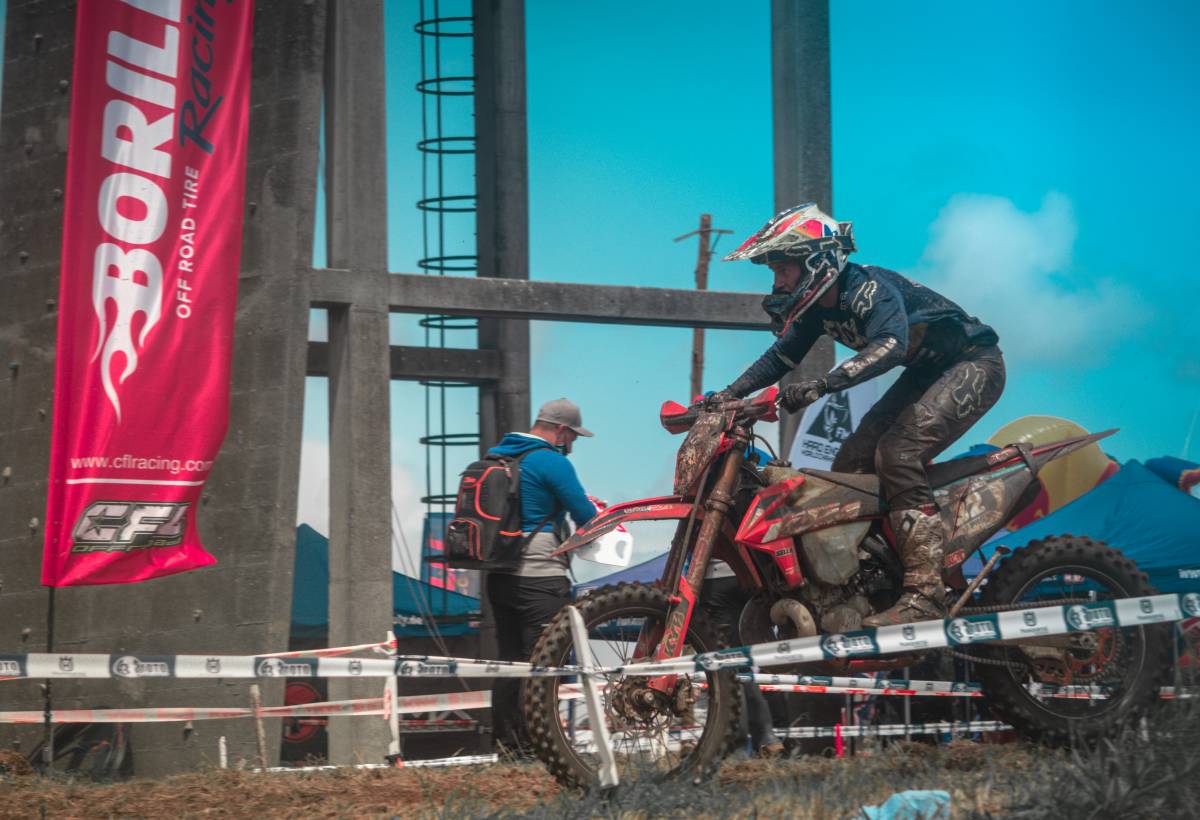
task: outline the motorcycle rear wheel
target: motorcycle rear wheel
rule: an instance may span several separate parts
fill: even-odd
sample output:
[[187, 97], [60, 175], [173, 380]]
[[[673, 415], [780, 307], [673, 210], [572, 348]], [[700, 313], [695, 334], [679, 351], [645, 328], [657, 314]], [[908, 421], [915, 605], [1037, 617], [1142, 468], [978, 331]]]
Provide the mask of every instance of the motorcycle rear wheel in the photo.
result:
[[[711, 775], [736, 739], [742, 705], [740, 688], [732, 671], [704, 671], [678, 677], [697, 698], [689, 719], [664, 708], [642, 720], [631, 720], [619, 701], [624, 687], [638, 684], [634, 679], [610, 676], [601, 695], [622, 782], [645, 777], [660, 780], [688, 777], [699, 779]], [[525, 719], [535, 751], [559, 783], [572, 788], [591, 788], [598, 783], [599, 758], [587, 750], [589, 732], [579, 724], [587, 716], [581, 700], [574, 698], [569, 679], [556, 677], [529, 679], [524, 694]], [[639, 584], [622, 584], [598, 589], [575, 603], [587, 628], [593, 654], [601, 666], [631, 662], [638, 633], [646, 622], [663, 623], [669, 608], [667, 593], [660, 588]], [[564, 609], [547, 627], [532, 652], [533, 665], [558, 666], [574, 663], [574, 650], [568, 614]], [[717, 633], [702, 611], [696, 609], [686, 635], [684, 654], [712, 651], [722, 647]]]
[[[1158, 701], [1159, 689], [1171, 672], [1170, 626], [1113, 628], [1071, 634], [1072, 647], [1050, 649], [1017, 645], [989, 647], [987, 656], [1010, 665], [978, 665], [976, 669], [986, 700], [994, 712], [1026, 739], [1054, 744], [1077, 740], [1088, 742], [1110, 734], [1144, 714]], [[1079, 599], [1080, 603], [1157, 594], [1147, 578], [1128, 557], [1106, 544], [1086, 537], [1065, 535], [1032, 542], [1005, 560], [985, 585], [979, 602], [985, 606], [1020, 603], [1036, 607], [1038, 600]], [[1078, 693], [1075, 698], [1032, 693], [1034, 684], [1053, 684]]]

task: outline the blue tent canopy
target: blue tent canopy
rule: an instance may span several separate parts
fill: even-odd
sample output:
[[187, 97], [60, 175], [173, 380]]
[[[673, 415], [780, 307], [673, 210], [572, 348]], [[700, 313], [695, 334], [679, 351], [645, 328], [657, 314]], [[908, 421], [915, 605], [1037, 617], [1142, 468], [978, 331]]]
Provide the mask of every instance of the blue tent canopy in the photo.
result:
[[573, 591], [577, 595], [607, 585], [615, 585], [621, 583], [632, 583], [637, 582], [649, 584], [661, 578], [665, 566], [668, 553], [663, 553], [646, 561], [593, 580], [576, 584]]
[[[393, 599], [397, 636], [413, 637], [429, 635], [429, 628], [425, 623], [427, 612], [436, 617], [455, 616], [455, 622], [438, 624], [438, 632], [447, 638], [475, 632], [466, 620], [466, 616], [479, 615], [480, 600], [449, 590], [445, 590], [398, 573], [393, 573]], [[293, 634], [323, 631], [328, 627], [328, 539], [306, 524], [297, 527], [296, 554], [292, 606], [292, 630]]]
[[1135, 460], [1131, 460], [1106, 481], [1058, 510], [1014, 532], [1002, 531], [986, 543], [982, 551], [989, 554], [991, 545], [1002, 544], [1010, 548], [1023, 546], [1036, 539], [1065, 534], [1089, 536], [1119, 549], [1149, 575], [1152, 583], [1163, 593], [1200, 588], [1200, 500], [1182, 492]]

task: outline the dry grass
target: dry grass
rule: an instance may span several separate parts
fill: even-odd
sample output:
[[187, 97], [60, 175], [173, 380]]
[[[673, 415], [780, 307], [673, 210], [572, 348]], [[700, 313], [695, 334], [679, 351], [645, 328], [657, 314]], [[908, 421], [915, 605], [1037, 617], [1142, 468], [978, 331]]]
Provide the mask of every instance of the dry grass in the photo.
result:
[[739, 760], [728, 762], [714, 781], [703, 784], [634, 782], [609, 795], [562, 792], [539, 765], [506, 765], [469, 769], [409, 769], [272, 774], [219, 770], [148, 781], [104, 785], [17, 774], [0, 759], [0, 817], [162, 817], [333, 817], [494, 818], [498, 820], [602, 817], [617, 820], [660, 818], [855, 817], [863, 804], [878, 804], [904, 789], [939, 789], [949, 792], [955, 818], [1157, 818], [1200, 817], [1200, 709], [1180, 707], [1161, 717], [1147, 734], [1139, 729], [1089, 750], [1051, 750], [1021, 745], [985, 745], [962, 741], [939, 747], [900, 742], [847, 759]]

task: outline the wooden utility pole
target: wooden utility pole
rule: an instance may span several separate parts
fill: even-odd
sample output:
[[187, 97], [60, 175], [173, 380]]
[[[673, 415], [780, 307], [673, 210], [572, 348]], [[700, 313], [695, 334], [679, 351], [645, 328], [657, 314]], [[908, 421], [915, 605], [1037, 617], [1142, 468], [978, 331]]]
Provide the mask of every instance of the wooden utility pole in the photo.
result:
[[[674, 241], [678, 242], [694, 235], [699, 235], [699, 244], [695, 278], [697, 290], [707, 290], [708, 278], [708, 269], [714, 243], [709, 237], [713, 235], [730, 234], [731, 230], [711, 228], [711, 215], [706, 213], [700, 215], [700, 225], [699, 229], [676, 238]], [[689, 398], [693, 398], [703, 393], [704, 345], [704, 328], [695, 328], [693, 332], [693, 343], [691, 361], [691, 373]]]

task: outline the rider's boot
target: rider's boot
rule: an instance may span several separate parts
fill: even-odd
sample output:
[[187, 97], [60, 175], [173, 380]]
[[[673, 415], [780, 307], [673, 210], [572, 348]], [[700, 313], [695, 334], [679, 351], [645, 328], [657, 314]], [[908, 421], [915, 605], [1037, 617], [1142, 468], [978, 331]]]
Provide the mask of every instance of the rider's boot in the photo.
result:
[[944, 526], [934, 504], [919, 508], [890, 511], [889, 521], [896, 538], [904, 570], [902, 594], [896, 604], [884, 612], [865, 618], [862, 623], [864, 627], [880, 627], [945, 617], [945, 589], [942, 577], [942, 569], [945, 537]]

